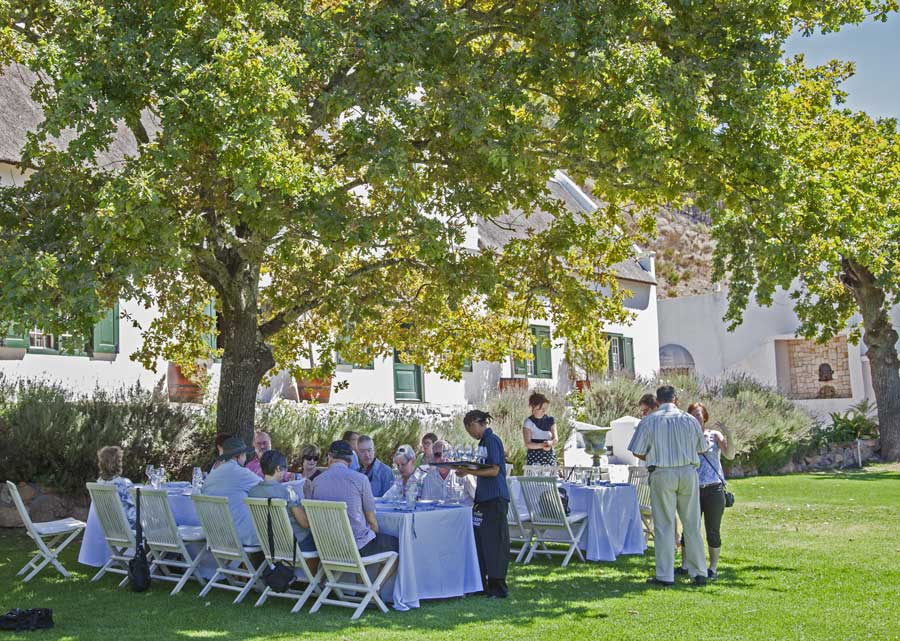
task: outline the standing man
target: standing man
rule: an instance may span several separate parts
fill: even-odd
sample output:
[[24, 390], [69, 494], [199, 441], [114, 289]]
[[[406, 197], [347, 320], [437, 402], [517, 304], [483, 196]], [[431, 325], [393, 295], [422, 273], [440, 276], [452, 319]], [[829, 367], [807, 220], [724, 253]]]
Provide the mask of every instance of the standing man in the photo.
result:
[[648, 583], [659, 586], [670, 586], [674, 584], [675, 530], [676, 511], [683, 525], [685, 545], [683, 551], [686, 566], [694, 584], [703, 586], [706, 582], [706, 565], [700, 528], [699, 489], [697, 470], [700, 464], [699, 453], [705, 451], [707, 447], [700, 424], [694, 417], [678, 409], [675, 388], [667, 385], [659, 388], [656, 394], [659, 410], [643, 418], [637, 427], [628, 448], [636, 457], [646, 461], [651, 474], [650, 484], [651, 504], [654, 526], [654, 540], [656, 567], [656, 576], [648, 579]]
[[479, 451], [478, 462], [488, 466], [477, 470], [460, 469], [457, 473], [460, 478], [471, 475], [477, 478], [473, 510], [473, 526], [481, 574], [486, 595], [490, 598], [506, 598], [509, 590], [506, 581], [510, 552], [510, 543], [507, 513], [510, 497], [506, 479], [506, 465], [504, 448], [501, 440], [488, 426], [493, 418], [489, 413], [478, 410], [471, 410], [463, 417], [464, 427], [470, 436], [479, 440]]
[[381, 497], [394, 485], [394, 478], [391, 468], [376, 458], [374, 442], [370, 436], [360, 435], [357, 441], [360, 470], [370, 481], [373, 495], [377, 498]]

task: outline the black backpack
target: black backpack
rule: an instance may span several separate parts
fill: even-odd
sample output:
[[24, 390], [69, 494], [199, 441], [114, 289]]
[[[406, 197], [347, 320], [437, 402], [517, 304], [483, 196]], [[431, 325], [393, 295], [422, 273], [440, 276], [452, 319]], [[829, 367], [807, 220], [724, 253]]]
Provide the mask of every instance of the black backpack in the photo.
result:
[[26, 610], [12, 609], [0, 618], [0, 630], [21, 631], [29, 631], [52, 628], [54, 624], [52, 617], [52, 610], [45, 608], [36, 608]]

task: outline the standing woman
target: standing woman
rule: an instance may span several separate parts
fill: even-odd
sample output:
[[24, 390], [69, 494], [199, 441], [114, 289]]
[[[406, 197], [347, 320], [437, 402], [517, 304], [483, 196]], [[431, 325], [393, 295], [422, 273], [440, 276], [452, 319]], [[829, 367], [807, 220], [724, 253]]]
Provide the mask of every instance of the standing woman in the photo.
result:
[[720, 527], [725, 508], [724, 488], [723, 484], [724, 474], [721, 464], [721, 454], [727, 447], [726, 437], [719, 431], [707, 428], [709, 413], [702, 403], [692, 403], [687, 410], [701, 425], [708, 450], [700, 455], [699, 477], [701, 514], [705, 527], [709, 556], [708, 579], [717, 579], [717, 569], [721, 548]]
[[531, 415], [525, 419], [522, 430], [524, 445], [527, 451], [526, 465], [545, 465], [552, 466], [556, 465], [556, 457], [554, 448], [558, 441], [557, 431], [554, 418], [546, 414], [549, 402], [544, 394], [535, 392], [529, 398], [529, 404], [531, 411]]
[[489, 467], [476, 470], [461, 468], [456, 472], [459, 477], [476, 476], [476, 487], [472, 514], [476, 546], [485, 593], [490, 598], [504, 598], [509, 594], [506, 580], [510, 551], [510, 543], [507, 519], [507, 510], [510, 499], [506, 478], [506, 462], [502, 441], [488, 426], [492, 419], [489, 413], [479, 410], [472, 410], [467, 413], [463, 420], [465, 429], [471, 437], [479, 440], [478, 461]]

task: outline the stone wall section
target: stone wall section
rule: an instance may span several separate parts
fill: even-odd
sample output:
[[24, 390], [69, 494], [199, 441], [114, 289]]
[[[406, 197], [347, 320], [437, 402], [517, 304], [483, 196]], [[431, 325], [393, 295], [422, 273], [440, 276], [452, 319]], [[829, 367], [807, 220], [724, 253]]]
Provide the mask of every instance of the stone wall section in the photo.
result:
[[[847, 341], [846, 336], [836, 336], [823, 345], [813, 341], [800, 339], [787, 341], [790, 364], [790, 397], [794, 399], [846, 398], [852, 398]], [[831, 381], [820, 381], [820, 367], [826, 364], [832, 369]]]

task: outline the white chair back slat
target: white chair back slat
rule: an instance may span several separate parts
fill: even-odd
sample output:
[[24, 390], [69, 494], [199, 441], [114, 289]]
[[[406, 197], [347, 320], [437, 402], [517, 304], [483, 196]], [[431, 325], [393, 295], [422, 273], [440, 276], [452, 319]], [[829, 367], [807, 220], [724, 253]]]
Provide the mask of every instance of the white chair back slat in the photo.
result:
[[[294, 547], [293, 532], [287, 510], [287, 502], [283, 499], [271, 498], [271, 514], [274, 548], [270, 549], [268, 537], [268, 531], [269, 499], [261, 498], [248, 498], [244, 500], [250, 510], [259, 543], [268, 562], [283, 561], [290, 563], [294, 557]], [[298, 550], [296, 557], [301, 556]]]
[[26, 507], [17, 488], [16, 484], [11, 481], [7, 480], [6, 483], [17, 509], [18, 513], [24, 524], [29, 535], [33, 538], [38, 535], [35, 531], [34, 526]]
[[532, 524], [539, 525], [557, 525], [564, 526], [566, 522], [566, 516], [554, 477], [524, 477], [520, 479], [520, 484]]
[[108, 543], [117, 547], [133, 548], [135, 544], [134, 533], [128, 521], [121, 501], [116, 486], [102, 483], [87, 483], [86, 486], [91, 497], [92, 505], [100, 523], [105, 538]]
[[237, 560], [243, 560], [244, 556], [243, 548], [234, 526], [226, 497], [222, 497], [193, 494], [191, 498], [206, 535], [207, 546], [211, 553], [215, 556]]
[[[141, 487], [141, 519], [147, 543], [153, 548], [168, 549], [179, 551], [184, 547], [168, 502], [167, 492], [163, 490], [145, 489]], [[137, 501], [136, 492], [135, 493], [135, 501]]]
[[646, 467], [638, 466], [629, 466], [629, 472], [628, 483], [635, 487], [638, 495], [638, 502], [641, 507], [650, 507], [650, 501], [649, 471]]
[[358, 567], [363, 572], [363, 566], [349, 520], [345, 503], [336, 501], [326, 501], [304, 500], [302, 504], [308, 515], [312, 532], [321, 561], [329, 564]]

